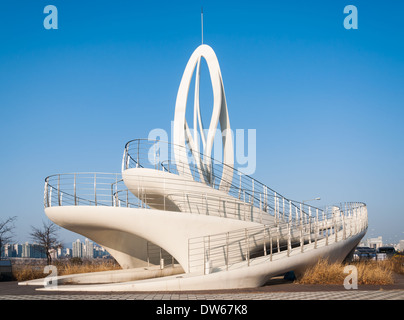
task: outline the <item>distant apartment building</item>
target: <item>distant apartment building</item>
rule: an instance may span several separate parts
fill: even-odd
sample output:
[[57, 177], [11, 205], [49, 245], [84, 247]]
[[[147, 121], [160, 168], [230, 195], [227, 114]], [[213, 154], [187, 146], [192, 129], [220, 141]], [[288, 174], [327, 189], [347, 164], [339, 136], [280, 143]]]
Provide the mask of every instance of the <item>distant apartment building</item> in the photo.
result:
[[90, 240], [86, 238], [85, 240], [84, 249], [84, 258], [86, 258], [90, 259], [94, 258], [94, 246], [93, 242], [89, 241]]
[[22, 245], [20, 244], [14, 244], [13, 246], [14, 250], [13, 251], [13, 255], [11, 256], [16, 257], [21, 257], [22, 255]]
[[31, 246], [27, 241], [26, 243], [22, 245], [22, 253], [21, 257], [26, 258], [30, 257], [31, 255]]
[[72, 243], [72, 257], [75, 258], [75, 257], [82, 258], [83, 256], [83, 244], [78, 238], [76, 241]]
[[10, 257], [11, 256], [12, 248], [11, 250], [11, 245], [9, 244], [4, 244], [1, 249], [1, 256], [2, 258], [6, 257]]
[[72, 249], [70, 248], [65, 248], [64, 250], [64, 254], [61, 254], [68, 257], [72, 257]]
[[106, 254], [101, 254], [107, 251], [99, 249], [101, 248], [97, 246], [92, 242], [88, 239], [85, 239], [84, 243], [77, 239], [76, 241], [72, 243], [72, 257], [77, 257], [82, 258], [91, 259], [105, 255]]
[[46, 258], [46, 253], [44, 247], [38, 244], [31, 244], [27, 242], [26, 243], [22, 245], [22, 249], [21, 256], [23, 258]]

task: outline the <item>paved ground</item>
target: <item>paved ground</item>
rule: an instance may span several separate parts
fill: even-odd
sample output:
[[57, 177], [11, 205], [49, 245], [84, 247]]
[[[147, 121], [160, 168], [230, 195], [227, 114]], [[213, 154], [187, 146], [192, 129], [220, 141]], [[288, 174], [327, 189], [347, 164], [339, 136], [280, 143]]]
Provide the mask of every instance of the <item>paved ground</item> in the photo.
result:
[[281, 310], [289, 318], [300, 317], [312, 317], [319, 314], [320, 310], [329, 314], [352, 318], [370, 318], [381, 312], [388, 315], [393, 310], [401, 310], [404, 297], [404, 276], [399, 276], [394, 285], [384, 286], [359, 286], [357, 290], [347, 290], [341, 285], [300, 285], [280, 279], [274, 279], [263, 287], [238, 290], [227, 290], [204, 292], [124, 292], [120, 293], [100, 292], [55, 292], [39, 291], [33, 286], [22, 286], [15, 282], [0, 282], [0, 310], [11, 310], [21, 317], [26, 316], [31, 318], [34, 314], [63, 315], [93, 319], [98, 317], [115, 319], [124, 315], [136, 318], [140, 315], [146, 319], [177, 318], [206, 319], [215, 318], [226, 319], [241, 318], [256, 319], [272, 315], [274, 310]]
[[210, 293], [206, 294], [182, 293], [157, 293], [115, 294], [58, 294], [12, 295], [1, 295], [0, 300], [92, 300], [173, 300], [177, 301], [182, 300], [249, 300], [347, 300], [351, 301], [356, 300], [404, 300], [404, 290], [376, 291], [336, 291], [300, 292], [270, 292], [240, 293]]
[[303, 285], [297, 284], [278, 278], [272, 280], [262, 287], [257, 288], [234, 290], [179, 292], [124, 292], [120, 293], [112, 292], [58, 292], [38, 291], [36, 286], [20, 286], [16, 281], [4, 282], [0, 282], [0, 300], [404, 300], [404, 275], [396, 275], [394, 284], [385, 286], [375, 285], [359, 285], [358, 290], [346, 290], [343, 285]]

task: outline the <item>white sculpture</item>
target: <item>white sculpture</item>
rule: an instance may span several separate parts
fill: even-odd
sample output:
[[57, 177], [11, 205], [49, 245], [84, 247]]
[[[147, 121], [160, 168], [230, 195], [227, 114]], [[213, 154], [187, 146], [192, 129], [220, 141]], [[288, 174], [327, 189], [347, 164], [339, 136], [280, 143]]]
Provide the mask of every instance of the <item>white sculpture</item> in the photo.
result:
[[[175, 108], [174, 129], [174, 159], [160, 159], [149, 166], [144, 160], [152, 156], [156, 143], [141, 139], [129, 141], [125, 147], [121, 174], [63, 174], [50, 176], [45, 179], [44, 203], [46, 215], [53, 221], [63, 227], [81, 234], [106, 248], [124, 268], [145, 267], [151, 265], [160, 265], [163, 253], [171, 255], [182, 267], [184, 274], [146, 280], [130, 281], [130, 273], [119, 273], [120, 283], [115, 283], [118, 274], [98, 276], [96, 280], [104, 284], [80, 285], [60, 285], [45, 290], [99, 291], [198, 290], [254, 287], [262, 285], [272, 276], [291, 271], [300, 272], [325, 256], [331, 261], [342, 261], [355, 247], [367, 231], [367, 209], [364, 203], [351, 203], [320, 209], [288, 199], [252, 178], [239, 174], [240, 184], [231, 183], [234, 170], [233, 142], [230, 133], [230, 122], [219, 64], [214, 51], [208, 45], [201, 45], [193, 53], [186, 67], [180, 84]], [[207, 135], [204, 135], [199, 102], [199, 73], [202, 58], [206, 60], [211, 78], [214, 99], [213, 111]], [[193, 131], [189, 126], [185, 117], [189, 86], [196, 67]], [[211, 158], [215, 131], [219, 124], [222, 132], [224, 157], [222, 164]], [[200, 179], [196, 179], [187, 157], [188, 150], [196, 161], [196, 169]], [[212, 168], [218, 165], [222, 167], [218, 177]], [[217, 189], [213, 184], [213, 176], [221, 181]], [[154, 258], [151, 253], [156, 247], [160, 254]], [[94, 277], [87, 275], [85, 280], [95, 282]], [[198, 127], [201, 135], [202, 147], [198, 141]], [[175, 168], [169, 165], [175, 159]]]
[[[175, 109], [174, 124], [174, 137], [175, 158], [177, 163], [188, 163], [186, 148], [181, 147], [188, 145], [196, 161], [197, 167], [201, 176], [207, 184], [212, 184], [211, 177], [212, 166], [211, 159], [214, 139], [219, 121], [222, 133], [223, 141], [223, 163], [225, 164], [222, 176], [231, 176], [233, 171], [234, 161], [234, 155], [233, 142], [222, 77], [217, 57], [212, 48], [207, 45], [201, 45], [192, 54], [186, 66], [178, 91]], [[201, 60], [203, 57], [206, 61], [209, 69], [213, 92], [213, 110], [208, 133], [206, 137], [202, 123], [199, 99], [200, 71]], [[196, 69], [194, 103], [193, 134], [185, 118], [188, 94], [195, 67]], [[221, 179], [220, 189], [227, 191], [229, 187], [225, 180]], [[198, 127], [200, 136], [202, 141], [203, 151], [200, 150], [199, 142]], [[200, 154], [204, 154], [204, 159], [200, 159]], [[189, 175], [189, 167], [187, 170]]]

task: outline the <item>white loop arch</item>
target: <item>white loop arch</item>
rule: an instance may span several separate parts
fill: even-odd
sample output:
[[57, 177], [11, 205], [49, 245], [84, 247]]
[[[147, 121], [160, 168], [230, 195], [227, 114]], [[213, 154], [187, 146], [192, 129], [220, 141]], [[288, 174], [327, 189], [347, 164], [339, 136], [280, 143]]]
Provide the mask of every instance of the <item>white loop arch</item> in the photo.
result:
[[[223, 153], [223, 161], [224, 165], [219, 188], [227, 191], [233, 174], [234, 158], [234, 150], [229, 118], [222, 77], [218, 60], [214, 51], [209, 45], [202, 44], [192, 54], [187, 64], [182, 77], [177, 96], [174, 119], [173, 137], [174, 145], [174, 153], [177, 166], [182, 168], [177, 171], [181, 174], [190, 174], [190, 170], [185, 146], [188, 145], [197, 163], [197, 167], [200, 175], [204, 178], [206, 183], [211, 184], [210, 176], [212, 173], [211, 163], [207, 160], [211, 157], [216, 130], [219, 122], [222, 133]], [[213, 92], [213, 109], [207, 137], [205, 137], [201, 119], [199, 100], [199, 81], [200, 63], [202, 56], [206, 61], [208, 66]], [[195, 67], [197, 67], [195, 82], [194, 116], [193, 120], [194, 130], [193, 137], [186, 121], [186, 109], [189, 90]], [[198, 124], [200, 129], [203, 151], [199, 151], [199, 146], [197, 135], [197, 130]], [[199, 157], [200, 152], [206, 156], [203, 162]]]

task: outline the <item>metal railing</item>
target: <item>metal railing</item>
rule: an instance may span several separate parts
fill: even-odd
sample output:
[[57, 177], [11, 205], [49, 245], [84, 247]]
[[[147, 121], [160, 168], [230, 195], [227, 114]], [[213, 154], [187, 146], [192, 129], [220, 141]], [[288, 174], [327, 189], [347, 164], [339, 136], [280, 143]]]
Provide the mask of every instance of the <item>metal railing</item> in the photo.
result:
[[[49, 176], [45, 178], [44, 198], [44, 207], [73, 205], [106, 206], [117, 206], [117, 201], [125, 206], [130, 202], [132, 206], [136, 206], [137, 203], [134, 196], [129, 192], [125, 192], [126, 188], [124, 184], [120, 173], [77, 173], [57, 174]], [[119, 192], [120, 198], [115, 195]]]
[[163, 268], [169, 266], [173, 266], [178, 263], [173, 256], [168, 253], [167, 251], [151, 242], [147, 242], [146, 247], [146, 251], [148, 267], [151, 264], [155, 265], [159, 264], [161, 268]]
[[[173, 193], [166, 196], [174, 201], [165, 203], [163, 210], [183, 211], [195, 214], [213, 215], [241, 220], [259, 222], [262, 226], [233, 231], [225, 233], [194, 238], [188, 240], [188, 257], [189, 271], [202, 271], [207, 274], [216, 270], [227, 270], [235, 264], [244, 263], [250, 264], [252, 258], [268, 255], [270, 260], [277, 254], [284, 254], [288, 256], [296, 250], [303, 253], [306, 245], [313, 243], [315, 248], [319, 245], [327, 245], [333, 242], [346, 239], [358, 233], [367, 227], [367, 213], [365, 203], [346, 203], [321, 209], [308, 206], [309, 214], [303, 214], [302, 205], [298, 208], [288, 202], [290, 212], [287, 218], [279, 215], [271, 216], [275, 219], [271, 221], [264, 219], [269, 216], [262, 210], [258, 210], [249, 203], [240, 201], [234, 198], [222, 198], [215, 196], [203, 194], [181, 193]], [[77, 206], [81, 205], [144, 208], [153, 208], [155, 199], [142, 191], [137, 198], [126, 187], [119, 173], [73, 173], [71, 174], [57, 174], [45, 178], [44, 203], [45, 207], [60, 206]], [[151, 253], [154, 262], [156, 254], [163, 256], [163, 249], [149, 249], [149, 243], [146, 251]], [[175, 259], [164, 256], [163, 260], [166, 264]]]
[[347, 239], [359, 233], [367, 228], [367, 212], [366, 205], [362, 203], [346, 203], [339, 207], [333, 206], [332, 212], [327, 215], [313, 217], [304, 223], [302, 220], [300, 225], [292, 225], [292, 223], [286, 223], [276, 226], [270, 226], [266, 225], [199, 237], [188, 239], [188, 266], [189, 272], [202, 272], [206, 274], [217, 271], [223, 271], [236, 266], [249, 266], [255, 258], [266, 256], [271, 261], [281, 256], [288, 257], [292, 254], [305, 252], [307, 245], [315, 249], [321, 246], [327, 246], [339, 241]]
[[[67, 206], [104, 206], [121, 207], [142, 208], [146, 207], [145, 203], [141, 200], [133, 195], [125, 186], [120, 173], [80, 173], [58, 174], [50, 176], [45, 179], [44, 198], [44, 207]], [[151, 242], [146, 241], [146, 258], [148, 265], [152, 264], [159, 265], [163, 268], [178, 262], [168, 252]]]
[[[305, 219], [318, 208], [302, 202], [292, 200], [287, 198], [253, 178], [234, 168], [230, 170], [224, 170], [227, 165], [212, 157], [207, 157], [201, 153], [197, 153], [199, 159], [202, 159], [204, 163], [209, 163], [211, 167], [209, 177], [203, 176], [196, 163], [197, 161], [194, 156], [196, 153], [189, 150], [182, 146], [177, 146], [168, 142], [144, 139], [135, 139], [126, 143], [123, 156], [122, 165], [122, 170], [133, 168], [150, 168], [169, 172], [178, 175], [183, 175], [197, 182], [203, 183], [215, 189], [219, 189], [222, 180], [224, 180], [226, 186], [228, 186], [227, 194], [262, 211], [275, 217], [275, 221], [287, 221], [301, 217]], [[180, 149], [186, 149], [188, 156], [189, 163], [178, 163], [174, 156], [175, 148]], [[227, 172], [232, 172], [232, 174], [227, 174]], [[326, 209], [319, 209], [323, 211]]]
[[[299, 225], [313, 219], [312, 214], [321, 216], [328, 214], [327, 210], [331, 212], [333, 207], [329, 207], [324, 210], [310, 207], [308, 216], [303, 213], [302, 206], [298, 208], [292, 204], [291, 199], [286, 202], [285, 198], [274, 198], [274, 203], [282, 203], [282, 210], [277, 210], [271, 215], [268, 209], [262, 205], [256, 208], [251, 202], [240, 200], [230, 196], [190, 192], [184, 191], [165, 194], [164, 201], [142, 190], [135, 195], [127, 189], [119, 173], [70, 173], [66, 174], [57, 174], [45, 178], [44, 201], [44, 207], [61, 206], [76, 206], [80, 205], [95, 206], [105, 206], [139, 208], [156, 208], [167, 211], [175, 211], [216, 216], [260, 223], [278, 225], [290, 222], [293, 225]], [[183, 189], [183, 184], [178, 180], [178, 190]]]
[[[52, 175], [45, 179], [44, 202], [45, 207], [72, 205], [106, 206], [140, 208], [154, 208], [171, 211], [183, 211], [189, 213], [211, 215], [261, 223], [260, 227], [243, 229], [220, 234], [189, 239], [188, 244], [189, 270], [207, 273], [215, 269], [227, 270], [234, 265], [246, 262], [249, 265], [252, 258], [269, 255], [270, 261], [274, 255], [283, 254], [287, 256], [296, 250], [304, 251], [307, 244], [322, 245], [348, 238], [367, 228], [367, 216], [366, 205], [362, 203], [348, 203], [321, 208], [288, 199], [252, 178], [241, 173], [234, 169], [232, 176], [221, 176], [223, 164], [211, 158], [212, 167], [211, 178], [207, 184], [214, 189], [219, 189], [218, 179], [224, 179], [229, 187], [226, 193], [192, 193], [184, 189], [181, 179], [174, 179], [170, 183], [178, 183], [178, 192], [164, 194], [164, 202], [142, 190], [135, 195], [126, 188], [120, 173], [77, 173]], [[125, 147], [122, 165], [123, 170], [138, 167], [146, 167], [169, 172], [176, 175], [187, 174], [195, 181], [206, 184], [206, 180], [196, 166], [191, 166], [189, 171], [184, 170], [185, 164], [175, 164], [171, 158], [172, 149], [168, 143], [138, 139], [128, 142]], [[164, 157], [161, 156], [162, 145], [167, 151]]]
[[[204, 193], [198, 193], [182, 192], [166, 194], [164, 198], [166, 201], [162, 201], [142, 190], [136, 196], [127, 189], [119, 173], [70, 173], [66, 174], [58, 174], [50, 176], [45, 179], [44, 198], [44, 207], [65, 206], [77, 206], [81, 205], [94, 206], [105, 206], [139, 208], [144, 208], [148, 209], [158, 207], [162, 210], [169, 211], [181, 211], [196, 214], [212, 215], [216, 216], [263, 223], [268, 223], [268, 219], [269, 215], [263, 210], [258, 210], [249, 203], [240, 201], [231, 197], [226, 196], [222, 197]], [[178, 190], [183, 189], [183, 185], [180, 180], [178, 183]]]

